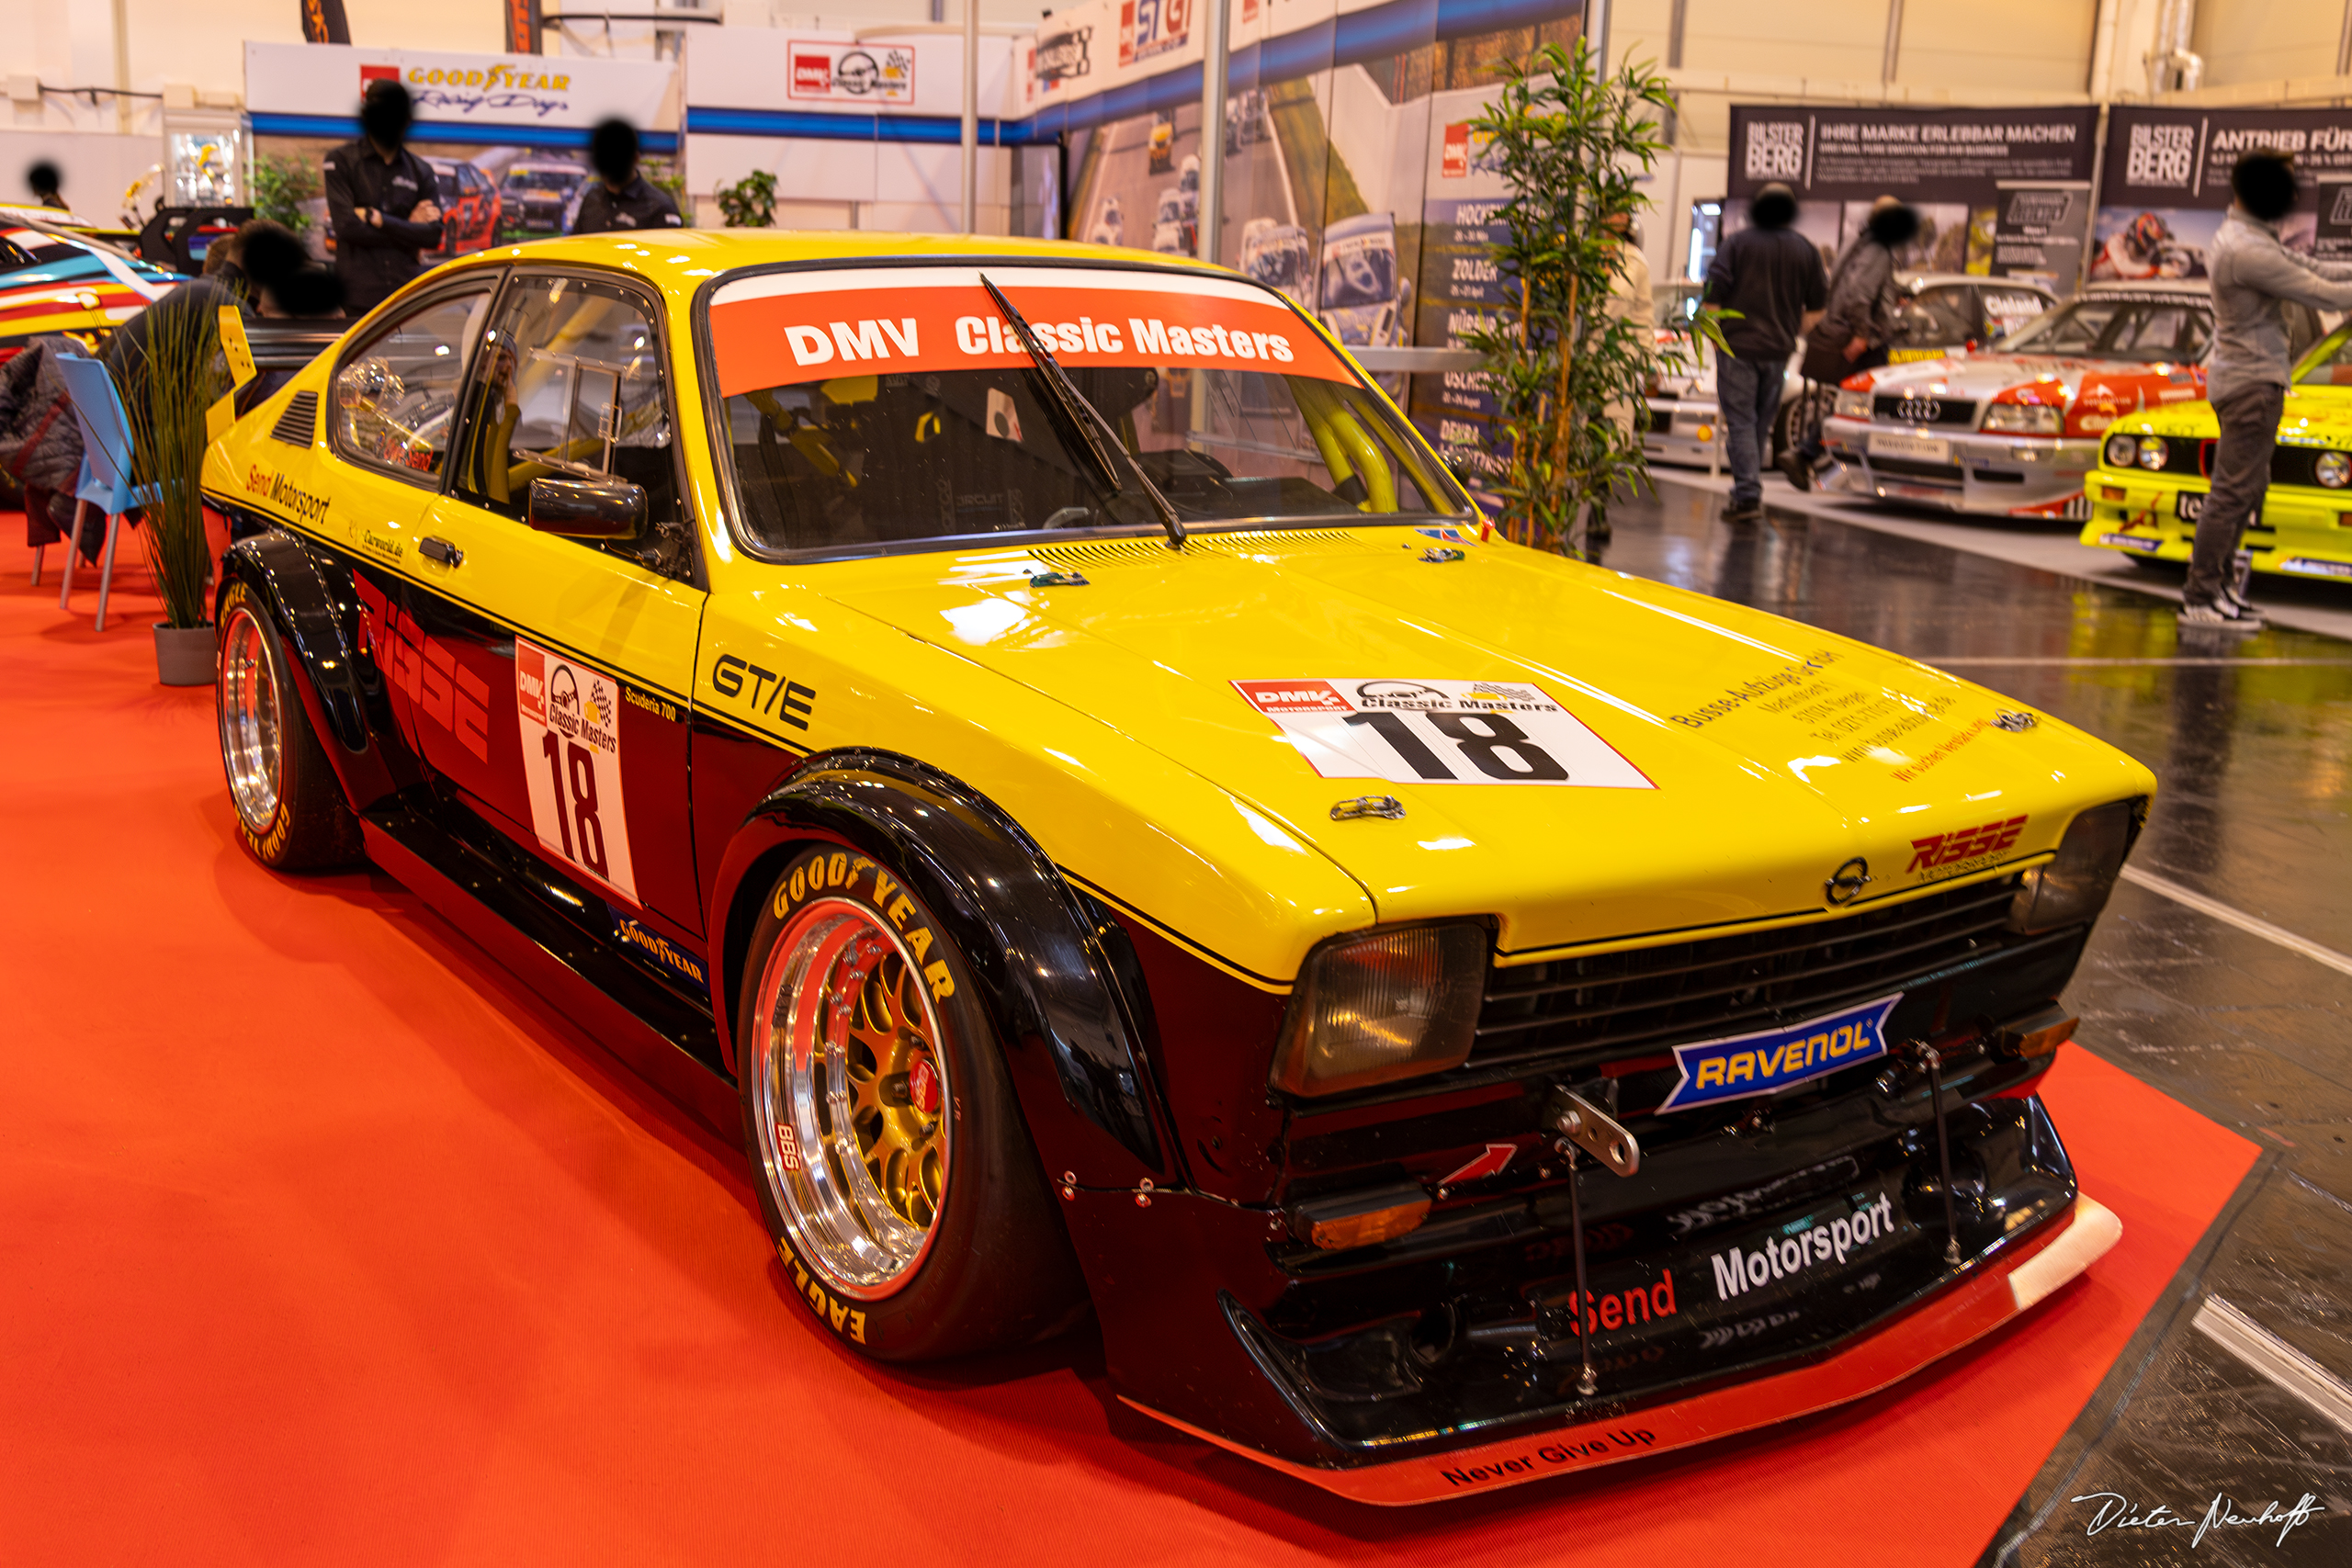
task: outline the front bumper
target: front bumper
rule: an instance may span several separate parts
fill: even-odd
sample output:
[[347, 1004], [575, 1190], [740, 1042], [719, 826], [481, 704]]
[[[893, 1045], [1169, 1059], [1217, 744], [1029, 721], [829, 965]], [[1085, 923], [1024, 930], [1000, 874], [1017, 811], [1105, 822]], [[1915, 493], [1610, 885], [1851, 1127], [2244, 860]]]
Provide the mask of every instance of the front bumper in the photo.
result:
[[1824, 421], [1824, 442], [1830, 457], [1841, 466], [1829, 485], [1850, 493], [1972, 513], [2079, 518], [2088, 515], [2083, 488], [2086, 474], [2097, 466], [2097, 440], [2052, 439], [1938, 430], [1833, 416]]
[[[2087, 521], [2079, 539], [2083, 545], [2122, 551], [2145, 559], [2187, 562], [2191, 557], [2198, 510], [2209, 488], [2203, 479], [2178, 479], [2100, 469], [2089, 476]], [[2256, 571], [2273, 575], [2328, 579], [2352, 579], [2352, 493], [2335, 493], [2282, 485], [2270, 488], [2242, 541]]]
[[1697, 1444], [1830, 1408], [1881, 1391], [2017, 1317], [2084, 1271], [2120, 1238], [2121, 1224], [2110, 1211], [2088, 1197], [2077, 1196], [2064, 1213], [1983, 1264], [1939, 1296], [1822, 1359], [1747, 1382], [1736, 1382], [1674, 1401], [1592, 1418], [1578, 1414], [1549, 1431], [1528, 1431], [1431, 1456], [1379, 1461], [1346, 1471], [1299, 1464], [1243, 1447], [1129, 1399], [1127, 1403], [1186, 1432], [1358, 1502], [1396, 1506], [1475, 1494]]
[[1649, 461], [1711, 468], [1723, 461], [1722, 425], [1719, 407], [1713, 400], [1655, 398], [1645, 399], [1646, 417], [1643, 438], [1643, 449]]

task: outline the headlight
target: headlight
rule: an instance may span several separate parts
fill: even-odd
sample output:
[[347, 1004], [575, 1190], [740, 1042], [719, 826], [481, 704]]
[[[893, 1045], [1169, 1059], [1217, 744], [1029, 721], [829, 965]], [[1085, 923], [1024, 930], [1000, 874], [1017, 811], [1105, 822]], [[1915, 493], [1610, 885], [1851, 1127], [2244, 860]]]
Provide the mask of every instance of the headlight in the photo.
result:
[[2318, 457], [2314, 466], [2315, 478], [2320, 485], [2329, 488], [2342, 489], [2352, 480], [2352, 458], [2341, 452], [2329, 452]]
[[1834, 408], [1834, 417], [1867, 420], [1871, 417], [1871, 394], [1864, 392], [1841, 391], [1837, 394]]
[[2143, 436], [2138, 441], [2137, 461], [2141, 468], [2150, 470], [2161, 470], [2165, 465], [2168, 456], [2168, 446], [2161, 437]]
[[1322, 1095], [1444, 1070], [1464, 1063], [1470, 1051], [1482, 996], [1489, 943], [1485, 926], [1466, 923], [1404, 928], [1331, 941], [1310, 955], [1286, 1015], [1270, 1080], [1275, 1088], [1296, 1095]]
[[2012, 905], [2008, 924], [2013, 931], [2034, 933], [2087, 921], [2101, 911], [2122, 866], [2146, 804], [2143, 796], [2085, 810], [2069, 826], [2052, 862], [2028, 871]]
[[1996, 432], [2033, 435], [2056, 435], [2060, 431], [2062, 421], [2061, 411], [2053, 406], [1995, 403], [1987, 408], [1982, 429], [1987, 433]]
[[2137, 462], [2138, 438], [2129, 434], [2116, 434], [2109, 437], [2103, 447], [2104, 461], [2109, 468], [2129, 468]]

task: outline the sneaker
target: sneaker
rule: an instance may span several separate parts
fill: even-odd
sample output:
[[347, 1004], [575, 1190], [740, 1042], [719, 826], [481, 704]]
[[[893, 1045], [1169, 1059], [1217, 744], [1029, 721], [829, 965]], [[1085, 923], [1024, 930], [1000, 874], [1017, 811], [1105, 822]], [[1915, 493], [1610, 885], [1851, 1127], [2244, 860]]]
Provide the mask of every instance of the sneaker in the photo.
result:
[[2177, 617], [2177, 624], [2183, 628], [2205, 628], [2249, 631], [2260, 630], [2263, 624], [2258, 614], [2249, 608], [2242, 614], [2234, 604], [2225, 600], [2215, 604], [2184, 603]]
[[1728, 523], [1746, 523], [1760, 521], [1763, 512], [1760, 502], [1729, 504], [1721, 514], [1722, 521]]
[[2224, 587], [2221, 601], [2222, 607], [2229, 611], [2237, 624], [2259, 629], [2265, 623], [2265, 616], [2245, 596], [2241, 586]]
[[1782, 454], [1777, 464], [1795, 490], [1804, 491], [1812, 489], [1814, 475], [1812, 463], [1801, 453], [1793, 450]]

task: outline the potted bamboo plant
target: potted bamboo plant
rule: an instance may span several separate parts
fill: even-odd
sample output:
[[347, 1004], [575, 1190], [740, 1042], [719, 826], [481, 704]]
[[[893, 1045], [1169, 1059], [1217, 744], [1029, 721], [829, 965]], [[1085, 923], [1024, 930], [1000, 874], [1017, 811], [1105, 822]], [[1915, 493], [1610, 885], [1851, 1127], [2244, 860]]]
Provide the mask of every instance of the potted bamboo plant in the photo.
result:
[[164, 618], [153, 625], [159, 679], [165, 685], [204, 685], [214, 680], [215, 647], [208, 590], [213, 564], [200, 499], [200, 473], [207, 440], [207, 409], [230, 385], [211, 309], [150, 307], [142, 356], [134, 353], [113, 366], [133, 441], [134, 477], [141, 491], [144, 518], [141, 531], [149, 566], [164, 601]]

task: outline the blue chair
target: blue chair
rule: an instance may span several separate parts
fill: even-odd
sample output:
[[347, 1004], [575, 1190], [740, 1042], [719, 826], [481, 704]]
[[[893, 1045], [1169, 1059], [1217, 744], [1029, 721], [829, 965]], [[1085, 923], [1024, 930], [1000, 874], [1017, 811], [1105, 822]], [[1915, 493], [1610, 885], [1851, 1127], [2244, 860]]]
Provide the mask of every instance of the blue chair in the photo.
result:
[[124, 513], [154, 502], [154, 487], [137, 487], [132, 480], [134, 443], [126, 414], [112, 377], [103, 363], [77, 355], [60, 355], [57, 361], [84, 441], [84, 457], [74, 491], [79, 503], [63, 573], [60, 607], [67, 610], [85, 528], [93, 513], [105, 516], [107, 532], [102, 552], [100, 589], [94, 630], [105, 628], [118, 539]]

